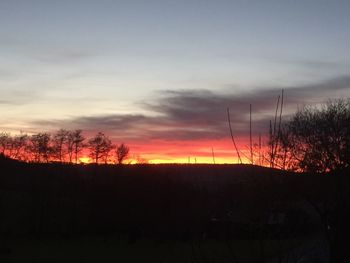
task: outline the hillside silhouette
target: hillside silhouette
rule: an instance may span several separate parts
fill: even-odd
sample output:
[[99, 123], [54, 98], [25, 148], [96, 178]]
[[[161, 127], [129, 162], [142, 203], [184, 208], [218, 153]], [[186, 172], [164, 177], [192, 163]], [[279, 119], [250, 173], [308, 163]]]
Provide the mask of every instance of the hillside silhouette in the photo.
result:
[[[294, 173], [263, 167], [248, 165], [163, 164], [155, 165], [83, 165], [52, 163], [26, 163], [1, 156], [0, 161], [1, 172], [0, 179], [0, 231], [2, 238], [2, 251], [10, 254], [16, 252], [7, 241], [25, 237], [40, 240], [50, 237], [72, 240], [79, 237], [99, 236], [121, 238], [132, 244], [146, 240], [161, 242], [178, 242], [195, 245], [206, 240], [215, 240], [219, 242], [232, 242], [236, 240], [291, 240], [303, 240], [316, 236], [329, 243], [330, 255], [345, 258], [343, 254], [348, 248], [347, 240], [349, 235], [349, 187], [348, 170], [322, 175]], [[287, 255], [289, 250], [285, 248], [272, 253], [271, 248], [265, 247], [266, 257]]]

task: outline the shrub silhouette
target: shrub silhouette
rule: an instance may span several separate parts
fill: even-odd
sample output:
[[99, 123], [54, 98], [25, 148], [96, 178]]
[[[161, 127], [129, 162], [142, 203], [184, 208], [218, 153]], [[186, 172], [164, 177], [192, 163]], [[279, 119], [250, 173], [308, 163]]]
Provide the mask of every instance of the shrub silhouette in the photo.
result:
[[298, 170], [320, 173], [345, 168], [350, 166], [350, 100], [333, 100], [319, 107], [305, 107], [294, 114], [289, 121], [285, 123], [279, 134], [279, 146], [278, 155], [275, 160], [280, 163], [280, 166]]
[[129, 153], [129, 147], [128, 147], [123, 143], [119, 145], [118, 144], [116, 151], [116, 160], [118, 164], [122, 164], [124, 160], [128, 157]]

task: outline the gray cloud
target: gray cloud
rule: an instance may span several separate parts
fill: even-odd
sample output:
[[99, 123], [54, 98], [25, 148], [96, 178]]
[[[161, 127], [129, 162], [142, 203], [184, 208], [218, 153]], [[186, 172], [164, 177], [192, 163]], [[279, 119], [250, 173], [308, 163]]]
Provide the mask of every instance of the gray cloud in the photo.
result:
[[36, 53], [32, 52], [36, 59], [40, 61], [45, 63], [56, 64], [64, 64], [81, 62], [96, 56], [98, 54], [82, 50], [63, 50], [58, 48], [54, 50], [47, 50], [44, 52]]
[[[153, 101], [143, 104], [144, 109], [154, 112], [153, 116], [141, 114], [134, 115], [128, 114], [115, 114], [100, 116], [84, 116], [68, 120], [46, 121], [36, 121], [35, 125], [59, 128], [80, 128], [92, 133], [98, 130], [110, 134], [112, 138], [145, 142], [157, 139], [169, 141], [184, 140], [209, 140], [227, 138], [229, 134], [226, 108], [230, 108], [233, 129], [236, 136], [247, 136], [249, 127], [249, 105], [252, 104], [253, 110], [253, 131], [255, 135], [268, 132], [269, 120], [273, 119], [278, 95], [282, 92], [280, 87], [271, 87], [238, 94], [227, 92], [215, 92], [207, 90], [190, 90], [174, 91], [166, 90], [159, 93]], [[337, 93], [350, 95], [350, 77], [345, 76], [328, 80], [322, 83], [291, 87], [285, 88], [284, 118], [296, 110], [298, 105], [305, 103], [312, 104], [327, 100], [333, 94]]]
[[13, 101], [9, 100], [0, 100], [0, 105], [14, 105], [15, 103]]
[[287, 58], [273, 58], [269, 57], [271, 58], [264, 58], [268, 61], [273, 63], [286, 64], [295, 66], [299, 68], [301, 67], [306, 68], [318, 70], [341, 69], [346, 69], [350, 66], [348, 62], [337, 61], [333, 60], [325, 60], [305, 59], [301, 59], [293, 58], [295, 59]]
[[15, 105], [21, 105], [25, 104], [30, 103], [37, 100], [42, 95], [40, 91], [36, 90], [27, 90], [15, 89], [2, 91], [0, 86], [0, 90], [2, 98], [0, 101], [0, 104]]
[[66, 47], [58, 44], [54, 44], [49, 47], [47, 47], [39, 43], [30, 41], [25, 41], [21, 39], [8, 36], [2, 36], [0, 39], [0, 46], [6, 49], [8, 53], [13, 53], [23, 58], [27, 58], [41, 62], [49, 64], [59, 64], [68, 65], [71, 63], [78, 63], [95, 57], [99, 55], [98, 51], [83, 47], [74, 48], [72, 47]]

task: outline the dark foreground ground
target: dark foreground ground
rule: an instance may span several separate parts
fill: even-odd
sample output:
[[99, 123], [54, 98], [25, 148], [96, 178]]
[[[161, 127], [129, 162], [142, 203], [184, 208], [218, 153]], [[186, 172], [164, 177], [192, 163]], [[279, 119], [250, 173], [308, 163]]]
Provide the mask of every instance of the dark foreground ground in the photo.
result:
[[345, 171], [324, 175], [294, 174], [250, 165], [138, 165], [124, 166], [100, 165], [25, 164], [2, 158], [0, 162], [0, 262], [192, 262], [349, 262], [350, 210], [350, 175]]
[[[322, 256], [310, 250], [325, 248], [319, 241], [309, 240], [288, 239], [282, 240], [233, 240], [229, 241], [215, 240], [193, 240], [184, 242], [168, 241], [157, 241], [149, 239], [141, 239], [134, 243], [131, 243], [127, 240], [116, 237], [107, 237], [91, 236], [87, 237], [77, 237], [66, 239], [57, 237], [55, 238], [44, 238], [40, 240], [34, 239], [18, 239], [12, 245], [12, 253], [0, 255], [1, 262], [111, 262], [172, 262], [176, 263], [185, 262], [261, 262], [264, 257], [266, 262], [299, 262], [295, 260], [302, 258], [313, 259], [317, 258], [321, 262], [325, 262]], [[305, 242], [313, 242], [311, 246], [306, 250], [302, 247]], [[292, 251], [303, 248], [297, 253]], [[289, 258], [287, 261], [287, 253]]]

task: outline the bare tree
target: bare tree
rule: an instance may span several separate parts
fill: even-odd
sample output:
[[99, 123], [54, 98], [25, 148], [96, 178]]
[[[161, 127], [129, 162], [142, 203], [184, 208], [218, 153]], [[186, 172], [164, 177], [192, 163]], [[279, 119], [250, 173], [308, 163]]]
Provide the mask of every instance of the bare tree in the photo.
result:
[[64, 129], [60, 129], [54, 134], [53, 139], [53, 146], [52, 146], [54, 157], [58, 159], [61, 163], [64, 161], [64, 157], [67, 152], [67, 150], [65, 147], [66, 143], [68, 139], [69, 132], [68, 131]]
[[79, 153], [83, 150], [85, 145], [84, 144], [85, 137], [82, 134], [82, 130], [78, 129], [70, 133], [72, 140], [73, 149], [75, 158], [75, 162], [76, 164], [78, 163], [78, 159]]
[[288, 157], [292, 161], [294, 168], [306, 171], [319, 172], [325, 172], [350, 166], [350, 100], [347, 101], [341, 100], [330, 101], [320, 108], [312, 107], [306, 107], [295, 114], [292, 117], [283, 127], [280, 134], [281, 138], [279, 146], [282, 148], [283, 158], [279, 158], [284, 162], [288, 161]]
[[72, 132], [70, 130], [69, 133], [67, 137], [66, 145], [68, 157], [68, 162], [71, 163], [72, 163], [74, 150], [74, 136]]
[[137, 164], [148, 164], [149, 162], [147, 159], [138, 154], [137, 154], [132, 157], [135, 159]]
[[28, 138], [29, 138], [27, 134], [22, 134], [22, 133], [18, 135], [17, 135], [12, 138], [12, 151], [11, 158], [17, 159], [20, 160], [24, 160], [28, 157], [25, 155], [27, 155], [25, 150], [28, 142]]
[[105, 164], [107, 164], [111, 155], [112, 150], [115, 148], [115, 145], [113, 145], [111, 140], [107, 137], [106, 136], [105, 141], [103, 147], [102, 159]]
[[129, 147], [127, 146], [123, 143], [119, 145], [118, 145], [116, 149], [116, 160], [118, 164], [122, 164], [124, 160], [128, 157], [129, 153]]
[[0, 134], [0, 153], [4, 155], [6, 155], [7, 150], [8, 150], [11, 143], [11, 139], [12, 139], [9, 133], [3, 132], [1, 133]]
[[95, 137], [91, 138], [88, 142], [89, 149], [90, 151], [90, 157], [94, 162], [94, 163], [98, 164], [102, 158], [105, 162], [107, 162], [108, 154], [110, 153], [112, 144], [110, 140], [104, 133], [100, 132], [98, 132], [98, 133]]
[[29, 136], [26, 134], [21, 133], [15, 136], [12, 136], [8, 133], [4, 132], [0, 133], [0, 154], [5, 155], [11, 158], [19, 160], [37, 162], [48, 162], [53, 160], [63, 162], [68, 159], [71, 164], [74, 160], [78, 164], [79, 156], [84, 149], [90, 150], [90, 156], [94, 163], [106, 163], [114, 161], [117, 163], [122, 163], [128, 156], [129, 152], [129, 148], [123, 143], [117, 147], [112, 142], [104, 133], [100, 132], [90, 139], [87, 144], [84, 143], [85, 139], [80, 129], [69, 131], [64, 129], [60, 129], [52, 135], [45, 132], [39, 133]]
[[29, 149], [32, 156], [32, 159], [36, 162], [40, 162], [44, 161], [47, 162], [49, 161], [50, 153], [52, 152], [52, 148], [50, 146], [50, 137], [51, 137], [49, 133], [37, 133], [39, 134], [35, 134], [30, 137], [30, 142]]

